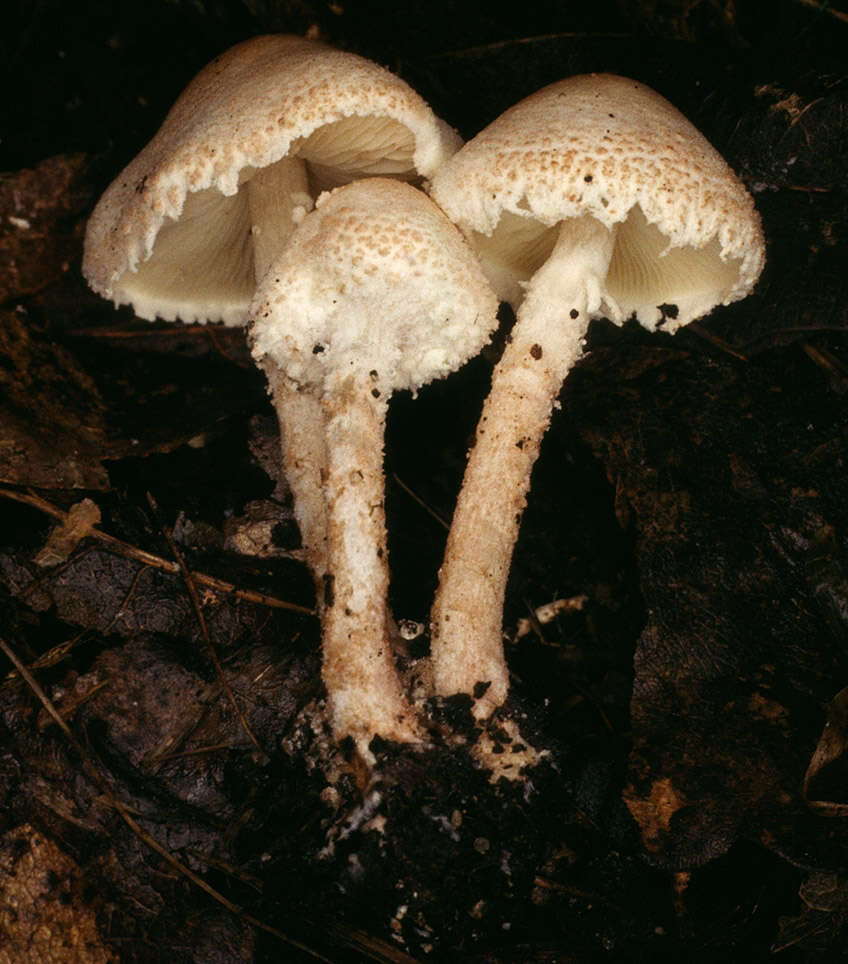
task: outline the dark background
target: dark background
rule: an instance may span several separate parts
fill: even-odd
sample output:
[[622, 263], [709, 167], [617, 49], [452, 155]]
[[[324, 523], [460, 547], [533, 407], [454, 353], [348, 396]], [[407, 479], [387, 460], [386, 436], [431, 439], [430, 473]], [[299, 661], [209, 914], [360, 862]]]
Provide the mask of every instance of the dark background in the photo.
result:
[[[262, 960], [675, 961], [843, 960], [848, 918], [848, 517], [844, 483], [848, 443], [848, 6], [810, 0], [607, 0], [516, 4], [245, 2], [10, 2], [0, 14], [0, 68], [5, 72], [0, 160], [0, 379], [2, 638], [61, 709], [75, 743], [49, 718], [30, 685], [8, 676], [0, 698], [0, 886], [9, 905], [28, 845], [52, 840], [27, 913], [67, 934], [67, 912], [90, 937], [81, 960]], [[562, 76], [601, 69], [633, 76], [662, 92], [703, 131], [745, 181], [763, 218], [769, 260], [756, 294], [670, 337], [596, 323], [587, 356], [568, 379], [538, 467], [510, 580], [505, 629], [550, 600], [585, 597], [584, 604], [508, 644], [515, 710], [550, 759], [518, 785], [492, 787], [460, 747], [439, 744], [421, 756], [386, 748], [379, 783], [385, 834], [362, 829], [353, 819], [373, 786], [354, 768], [329, 771], [325, 751], [298, 714], [320, 695], [317, 629], [307, 615], [205, 595], [206, 630], [262, 749], [249, 744], [222, 690], [183, 580], [140, 563], [130, 548], [173, 559], [172, 535], [193, 570], [308, 607], [310, 582], [288, 551], [298, 543], [290, 521], [273, 532], [278, 558], [249, 559], [227, 549], [222, 533], [254, 503], [286, 505], [256, 447], [275, 438], [271, 407], [239, 333], [141, 324], [90, 294], [79, 275], [83, 227], [98, 195], [154, 132], [187, 80], [224, 48], [261, 31], [308, 33], [381, 62], [405, 78], [467, 138], [524, 95]], [[425, 621], [445, 534], [426, 507], [448, 519], [496, 348], [454, 378], [393, 402], [386, 451], [393, 611]], [[87, 496], [99, 506], [102, 530], [121, 540], [123, 553], [89, 537], [53, 568], [33, 564], [60, 513]], [[91, 767], [152, 837], [233, 903], [228, 908], [189, 882], [120, 820]], [[10, 918], [0, 917], [0, 940], [26, 960]], [[461, 707], [433, 707], [456, 728], [466, 724]], [[163, 761], [162, 748], [173, 735], [186, 756]]]

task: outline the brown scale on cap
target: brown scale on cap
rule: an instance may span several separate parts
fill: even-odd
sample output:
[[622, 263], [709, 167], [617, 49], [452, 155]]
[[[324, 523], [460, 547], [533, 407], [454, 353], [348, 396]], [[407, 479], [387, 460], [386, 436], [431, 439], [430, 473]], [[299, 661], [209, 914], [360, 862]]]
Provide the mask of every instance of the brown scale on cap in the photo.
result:
[[516, 308], [516, 322], [486, 401], [452, 524], [432, 616], [432, 645], [435, 685], [441, 694], [473, 693], [479, 680], [492, 683], [475, 705], [475, 714], [482, 719], [504, 701], [508, 688], [501, 624], [506, 579], [535, 460], [563, 380], [580, 355], [589, 320], [604, 316], [619, 323], [634, 315], [645, 328], [673, 331], [719, 306], [745, 297], [755, 284], [764, 263], [764, 242], [759, 218], [746, 189], [704, 137], [663, 97], [636, 81], [602, 74], [573, 77], [540, 90], [504, 113], [442, 166], [432, 182], [432, 196], [473, 241], [497, 294]]

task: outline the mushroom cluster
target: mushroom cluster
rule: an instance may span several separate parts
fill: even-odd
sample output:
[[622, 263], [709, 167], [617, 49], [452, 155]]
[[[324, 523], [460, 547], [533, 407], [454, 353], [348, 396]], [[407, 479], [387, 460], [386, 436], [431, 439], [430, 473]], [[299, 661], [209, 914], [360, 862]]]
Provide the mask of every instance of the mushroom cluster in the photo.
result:
[[388, 566], [383, 498], [383, 428], [389, 396], [444, 376], [481, 350], [494, 328], [498, 298], [512, 304], [517, 319], [486, 399], [449, 533], [431, 618], [433, 680], [437, 695], [469, 694], [476, 719], [485, 720], [503, 703], [509, 691], [501, 624], [507, 576], [536, 458], [563, 380], [581, 355], [589, 321], [601, 317], [670, 331], [750, 293], [764, 264], [763, 236], [751, 198], [718, 153], [664, 98], [635, 81], [605, 74], [574, 77], [543, 89], [506, 112], [465, 145], [406, 83], [369, 60], [296, 37], [263, 35], [240, 44], [213, 61], [185, 88], [154, 138], [104, 192], [88, 223], [82, 271], [95, 291], [145, 318], [248, 325], [253, 355], [266, 374], [280, 424], [283, 460], [322, 621], [323, 672], [333, 730], [373, 763], [372, 737], [417, 743], [424, 732], [403, 690], [389, 642]]

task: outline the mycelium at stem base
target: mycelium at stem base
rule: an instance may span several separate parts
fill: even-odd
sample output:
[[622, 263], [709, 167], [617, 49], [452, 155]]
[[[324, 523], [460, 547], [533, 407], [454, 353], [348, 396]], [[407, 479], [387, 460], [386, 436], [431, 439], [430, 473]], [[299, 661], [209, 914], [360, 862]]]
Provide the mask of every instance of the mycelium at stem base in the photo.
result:
[[451, 526], [431, 617], [432, 659], [436, 692], [444, 696], [465, 692], [474, 696], [474, 717], [485, 720], [505, 699], [508, 691], [508, 673], [502, 644], [502, 618], [507, 578], [534, 465], [562, 382], [580, 355], [589, 320], [604, 304], [613, 320], [619, 320], [617, 307], [604, 298], [604, 285], [616, 233], [587, 215], [563, 225], [551, 256], [529, 282], [507, 347], [493, 374], [490, 394], [485, 403]]

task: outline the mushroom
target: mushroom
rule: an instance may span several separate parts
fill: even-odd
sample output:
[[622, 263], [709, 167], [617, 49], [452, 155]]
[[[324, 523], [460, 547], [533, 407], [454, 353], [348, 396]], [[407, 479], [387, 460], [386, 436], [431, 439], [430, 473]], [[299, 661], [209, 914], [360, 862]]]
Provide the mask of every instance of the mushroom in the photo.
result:
[[570, 78], [544, 88], [505, 112], [442, 166], [433, 180], [431, 195], [472, 240], [497, 294], [516, 309], [516, 320], [483, 409], [450, 530], [431, 618], [434, 685], [442, 695], [460, 692], [476, 695], [475, 716], [482, 720], [504, 701], [508, 688], [501, 624], [507, 577], [534, 464], [564, 378], [580, 356], [589, 321], [604, 316], [620, 324], [633, 315], [646, 329], [672, 332], [715, 308], [745, 297], [755, 285], [764, 262], [764, 243], [759, 217], [746, 190], [714, 148], [669, 102], [643, 84], [618, 76], [595, 74]]
[[[116, 304], [131, 304], [138, 317], [244, 325], [256, 285], [321, 191], [358, 178], [380, 174], [419, 183], [460, 146], [458, 137], [405, 82], [369, 60], [294, 36], [258, 36], [229, 49], [203, 69], [180, 95], [156, 135], [105, 191], [88, 222], [82, 271], [93, 289]], [[320, 478], [327, 462], [320, 413], [310, 397], [289, 392], [273, 368], [266, 368], [281, 428], [285, 469], [307, 558], [320, 588], [325, 568], [325, 510]]]
[[276, 366], [291, 390], [315, 397], [326, 418], [328, 469], [325, 489], [328, 508], [328, 593], [322, 613], [323, 673], [333, 731], [339, 739], [352, 737], [365, 760], [374, 762], [368, 746], [375, 734], [391, 740], [415, 742], [421, 735], [396, 673], [388, 633], [387, 593], [389, 580], [384, 508], [383, 437], [388, 400], [394, 390], [412, 390], [453, 371], [481, 349], [496, 325], [497, 301], [468, 242], [428, 197], [411, 186], [378, 177], [349, 184], [321, 197], [315, 211], [307, 215], [260, 285], [251, 306], [249, 336], [259, 364]]

